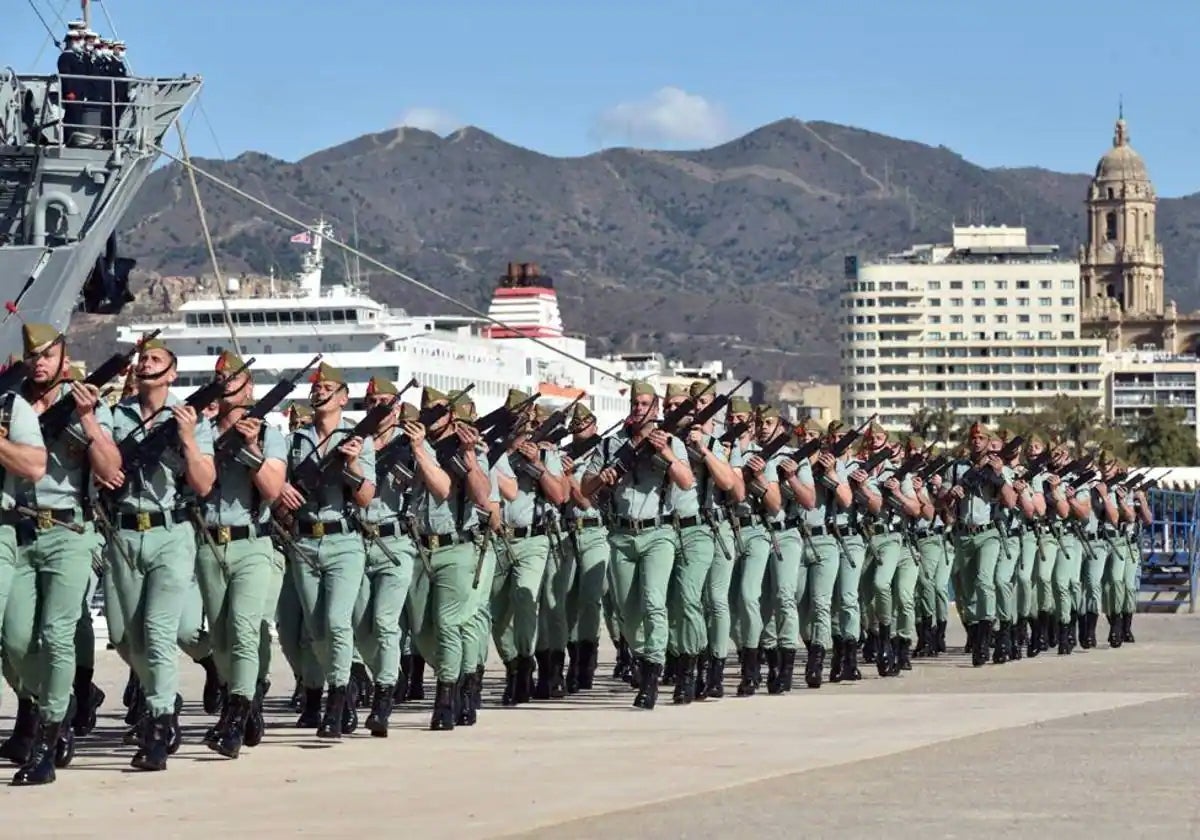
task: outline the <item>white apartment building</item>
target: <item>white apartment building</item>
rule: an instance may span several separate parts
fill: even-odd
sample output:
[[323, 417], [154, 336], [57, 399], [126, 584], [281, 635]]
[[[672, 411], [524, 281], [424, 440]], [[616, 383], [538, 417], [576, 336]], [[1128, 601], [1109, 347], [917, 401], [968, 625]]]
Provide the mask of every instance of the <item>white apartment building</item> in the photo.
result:
[[1103, 404], [1102, 340], [1080, 337], [1079, 264], [1062, 256], [1054, 245], [1029, 245], [1024, 227], [954, 226], [951, 244], [919, 245], [876, 262], [862, 263], [848, 256], [839, 313], [843, 421], [858, 424], [877, 412], [882, 426], [895, 432], [907, 429], [911, 415], [922, 408], [951, 408], [965, 425], [976, 420], [994, 424], [1005, 413], [1035, 411], [1062, 394]]
[[1109, 418], [1115, 424], [1129, 429], [1131, 438], [1140, 419], [1150, 415], [1156, 406], [1181, 409], [1184, 413], [1183, 422], [1197, 432], [1200, 443], [1200, 429], [1197, 425], [1197, 405], [1200, 394], [1200, 359], [1195, 356], [1170, 354], [1159, 350], [1129, 350], [1107, 354], [1105, 361], [1107, 375], [1107, 404], [1109, 408]]

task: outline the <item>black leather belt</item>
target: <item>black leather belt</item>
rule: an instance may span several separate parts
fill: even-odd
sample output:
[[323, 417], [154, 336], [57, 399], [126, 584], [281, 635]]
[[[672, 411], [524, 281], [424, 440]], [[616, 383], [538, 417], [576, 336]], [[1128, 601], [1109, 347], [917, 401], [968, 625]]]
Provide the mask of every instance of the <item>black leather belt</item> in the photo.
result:
[[1106, 537], [1113, 538], [1118, 535], [1118, 530], [1113, 527], [1104, 527], [1099, 530], [1100, 535]]
[[253, 525], [219, 526], [208, 525], [206, 529], [215, 544], [221, 545], [236, 541], [252, 538], [261, 538], [270, 534], [270, 528], [268, 524], [261, 523]]
[[590, 518], [588, 519], [576, 519], [567, 521], [567, 526], [568, 530], [581, 531], [586, 529], [600, 527], [604, 525], [603, 521], [599, 519]]
[[721, 507], [707, 509], [703, 517], [708, 521], [715, 523], [723, 522], [727, 517], [726, 511]]
[[428, 534], [418, 535], [417, 540], [421, 547], [431, 550], [472, 542], [476, 540], [479, 535], [477, 531], [468, 531], [460, 533]]
[[914, 537], [917, 539], [922, 539], [935, 536], [942, 536], [944, 533], [944, 528], [928, 528], [926, 529], [914, 530]]
[[614, 518], [615, 527], [625, 530], [636, 532], [659, 527], [664, 524], [660, 518], [656, 517], [638, 520], [618, 516]]
[[521, 539], [546, 535], [547, 531], [546, 526], [542, 525], [536, 526], [512, 527], [505, 527], [504, 532], [509, 539]]
[[116, 524], [119, 529], [142, 532], [165, 526], [168, 520], [175, 524], [189, 521], [189, 516], [185, 510], [173, 510], [165, 514], [160, 511], [131, 513], [120, 513], [116, 518]]
[[705, 524], [700, 516], [696, 515], [697, 516], [683, 517], [678, 518], [675, 523], [680, 528], [692, 527]]
[[1007, 534], [1011, 537], [1022, 537], [1026, 530], [1025, 526], [1019, 526], [1010, 529]]
[[733, 518], [740, 528], [750, 527], [759, 524], [752, 515], [739, 515]]
[[364, 522], [361, 523], [364, 536], [372, 539], [393, 537], [404, 532], [399, 523], [394, 521], [379, 523]]
[[808, 529], [808, 536], [812, 537], [823, 536], [831, 532], [824, 526], [817, 526], [813, 527], [811, 525]]
[[955, 526], [955, 530], [960, 534], [973, 535], [996, 529], [996, 525], [993, 521], [982, 525], [971, 525], [961, 524]]
[[352, 532], [353, 528], [347, 521], [319, 521], [300, 521], [296, 524], [298, 536], [306, 538], [320, 538]]
[[887, 526], [881, 523], [866, 525], [863, 530], [864, 534], [869, 537], [883, 535], [889, 533], [889, 530]]
[[[56, 525], [68, 525], [76, 523], [77, 518], [75, 509], [61, 509], [37, 508], [28, 513], [24, 513], [13, 510], [7, 510], [0, 514], [0, 524], [16, 525], [26, 523], [31, 523], [36, 525], [37, 530], [48, 530]], [[92, 521], [93, 517], [90, 510], [85, 510], [80, 518], [86, 522]]]

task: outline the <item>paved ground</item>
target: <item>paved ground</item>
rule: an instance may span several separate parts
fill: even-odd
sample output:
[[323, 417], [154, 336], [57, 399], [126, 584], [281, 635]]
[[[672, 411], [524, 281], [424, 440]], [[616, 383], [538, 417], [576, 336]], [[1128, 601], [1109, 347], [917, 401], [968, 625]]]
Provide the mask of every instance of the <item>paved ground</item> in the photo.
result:
[[[386, 742], [360, 733], [331, 746], [290, 727], [296, 716], [273, 697], [267, 739], [234, 763], [195, 745], [208, 723], [195, 702], [187, 703], [185, 745], [164, 774], [145, 774], [127, 769], [132, 749], [121, 745], [120, 693], [125, 671], [114, 653], [100, 653], [99, 679], [111, 698], [96, 734], [81, 744], [76, 762], [46, 789], [0, 789], [3, 836], [79, 836], [168, 837], [318, 834], [390, 830], [427, 838], [517, 835], [531, 837], [717, 837], [770, 831], [820, 837], [861, 837], [886, 830], [890, 838], [1059, 836], [1126, 837], [1160, 832], [1200, 837], [1195, 781], [1200, 775], [1200, 618], [1141, 616], [1135, 626], [1137, 645], [972, 670], [961, 655], [921, 664], [903, 677], [744, 700], [734, 698], [647, 713], [629, 708], [630, 692], [609, 683], [587, 696], [509, 710], [487, 706], [475, 729], [428, 733], [428, 703], [400, 710]], [[185, 697], [198, 698], [203, 672], [189, 663], [183, 666]], [[290, 679], [278, 672], [277, 696], [290, 689]], [[489, 699], [496, 700], [500, 686], [489, 678]]]

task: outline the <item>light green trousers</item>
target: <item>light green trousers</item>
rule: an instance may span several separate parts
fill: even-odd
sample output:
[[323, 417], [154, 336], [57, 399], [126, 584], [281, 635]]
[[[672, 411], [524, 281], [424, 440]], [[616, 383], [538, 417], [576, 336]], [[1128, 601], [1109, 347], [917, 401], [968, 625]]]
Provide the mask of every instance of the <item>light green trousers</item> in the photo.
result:
[[296, 561], [286, 557], [276, 609], [276, 624], [281, 650], [294, 675], [309, 689], [323, 688], [324, 683], [323, 671], [313, 651], [312, 640], [305, 623], [304, 616], [294, 572]]
[[703, 600], [709, 652], [713, 657], [724, 660], [727, 656], [731, 633], [731, 611], [730, 606], [731, 586], [736, 560], [736, 549], [731, 525], [727, 521], [719, 524], [714, 541], [713, 560], [705, 583]]
[[1059, 623], [1070, 622], [1072, 610], [1078, 610], [1081, 602], [1081, 575], [1083, 547], [1073, 532], [1065, 531], [1060, 538], [1061, 548], [1055, 567], [1053, 583]]
[[1021, 543], [1020, 538], [1013, 536], [997, 540], [1000, 547], [995, 570], [996, 610], [996, 617], [1000, 622], [1013, 623], [1017, 616], [1017, 600], [1016, 575], [1021, 556]]
[[395, 686], [399, 674], [400, 648], [400, 619], [408, 597], [416, 556], [416, 546], [408, 536], [400, 535], [367, 540], [366, 571], [361, 583], [353, 614], [356, 644], [366, 666], [380, 685]]
[[965, 607], [965, 618], [970, 623], [994, 621], [996, 614], [996, 568], [1001, 554], [1000, 537], [994, 527], [974, 534], [963, 533], [956, 536], [956, 555], [961, 557], [963, 579], [967, 589], [969, 600]]
[[613, 563], [615, 590], [614, 594], [622, 620], [622, 631], [634, 654], [653, 664], [664, 664], [668, 638], [667, 593], [678, 546], [678, 539], [673, 527], [662, 526], [635, 533], [619, 530], [612, 532], [611, 539], [614, 552]]
[[828, 650], [832, 649], [832, 602], [839, 571], [839, 551], [835, 538], [827, 534], [813, 536], [803, 542], [802, 564], [797, 594], [801, 635], [804, 640]]
[[264, 608], [272, 585], [274, 548], [269, 537], [252, 537], [217, 545], [202, 537], [197, 552], [197, 574], [211, 641], [212, 653], [218, 673], [231, 694], [248, 699], [254, 698], [261, 665], [261, 637]]
[[518, 656], [532, 656], [535, 651], [538, 623], [538, 606], [549, 553], [548, 539], [544, 535], [509, 540], [507, 548], [501, 547], [491, 587], [491, 614], [493, 622], [492, 632], [497, 650], [505, 664]]
[[942, 534], [930, 534], [918, 539], [917, 545], [920, 556], [917, 597], [917, 615], [935, 622], [948, 620], [948, 597], [947, 588], [952, 560], [947, 549], [947, 542]]
[[1107, 542], [1100, 538], [1089, 540], [1090, 552], [1085, 552], [1083, 556], [1083, 572], [1081, 581], [1083, 593], [1083, 606], [1080, 612], [1095, 613], [1099, 614], [1102, 610], [1103, 602], [1103, 582], [1105, 578], [1108, 564], [1109, 547]]
[[1035, 613], [1048, 613], [1052, 614], [1056, 613], [1054, 583], [1055, 571], [1060, 555], [1059, 542], [1049, 528], [1044, 528], [1040, 536], [1035, 537], [1038, 551], [1034, 575], [1034, 602], [1033, 609]]
[[708, 630], [704, 612], [703, 595], [713, 561], [715, 546], [713, 534], [708, 525], [700, 524], [681, 529], [678, 535], [679, 547], [672, 570], [668, 591], [668, 648], [676, 653], [689, 656], [699, 656], [708, 646]]
[[860, 607], [860, 582], [866, 560], [866, 550], [864, 541], [859, 533], [850, 533], [844, 528], [840, 547], [838, 572], [835, 588], [835, 604], [833, 636], [857, 643], [862, 631], [862, 613]]
[[312, 648], [327, 684], [331, 687], [342, 687], [348, 684], [354, 653], [353, 611], [363, 579], [366, 557], [363, 538], [358, 533], [345, 533], [319, 538], [298, 538], [295, 542], [298, 556], [292, 560], [293, 579], [303, 613], [304, 622], [312, 641]]
[[740, 649], [758, 646], [763, 632], [763, 595], [764, 583], [771, 551], [771, 544], [766, 531], [759, 524], [740, 527], [741, 551], [734, 569], [734, 592], [732, 635], [736, 646]]
[[574, 572], [574, 555], [568, 548], [566, 538], [548, 537], [549, 551], [541, 588], [539, 593], [538, 624], [536, 647], [537, 651], [565, 651], [569, 638], [569, 629], [567, 609], [568, 595]]
[[573, 575], [571, 585], [568, 591], [567, 607], [570, 641], [583, 641], [598, 642], [600, 637], [601, 603], [606, 586], [607, 569], [611, 552], [606, 529], [601, 526], [579, 529], [566, 542], [567, 549], [574, 559], [571, 567]]
[[409, 609], [416, 649], [435, 671], [437, 682], [456, 682], [464, 670], [464, 640], [465, 626], [477, 617], [480, 607], [479, 598], [483, 597], [482, 582], [478, 590], [472, 586], [478, 561], [482, 553], [486, 569], [488, 554], [491, 550], [488, 537], [479, 536], [476, 541], [443, 546], [428, 552], [428, 572], [420, 565], [414, 575], [414, 585], [410, 587]]

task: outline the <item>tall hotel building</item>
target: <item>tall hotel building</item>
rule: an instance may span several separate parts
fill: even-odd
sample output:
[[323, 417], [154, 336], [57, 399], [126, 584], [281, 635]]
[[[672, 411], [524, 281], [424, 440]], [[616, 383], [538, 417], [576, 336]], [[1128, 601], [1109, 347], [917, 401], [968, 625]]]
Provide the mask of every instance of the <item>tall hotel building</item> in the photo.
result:
[[897, 432], [908, 428], [912, 415], [920, 409], [951, 408], [964, 426], [978, 419], [993, 424], [1005, 413], [1037, 411], [1061, 395], [1084, 399], [1102, 407], [1105, 392], [1101, 361], [1105, 341], [1101, 338], [1084, 338], [1080, 322], [1080, 267], [1077, 261], [1063, 257], [1054, 245], [1029, 245], [1024, 227], [953, 227], [951, 244], [920, 245], [871, 263], [848, 256], [839, 312], [843, 420], [859, 424], [876, 412], [883, 427]]

